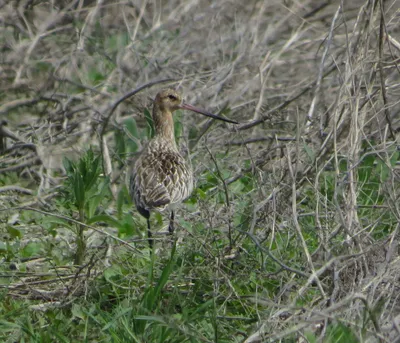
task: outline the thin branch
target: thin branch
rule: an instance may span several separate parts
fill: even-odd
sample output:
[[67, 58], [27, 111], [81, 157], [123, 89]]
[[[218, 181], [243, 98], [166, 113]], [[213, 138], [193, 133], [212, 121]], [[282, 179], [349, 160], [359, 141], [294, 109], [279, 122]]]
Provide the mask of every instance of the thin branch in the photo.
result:
[[32, 190], [18, 186], [14, 186], [14, 185], [12, 186], [6, 186], [0, 187], [0, 193], [11, 192], [15, 192], [23, 194], [32, 195], [35, 193]]
[[105, 231], [79, 221], [74, 219], [67, 216], [62, 215], [54, 213], [48, 212], [34, 208], [30, 207], [22, 206], [20, 207], [16, 207], [4, 209], [0, 210], [0, 212], [7, 210], [7, 211], [12, 210], [28, 210], [54, 217], [65, 220], [72, 223], [83, 226], [83, 227], [91, 229], [101, 234], [109, 237], [117, 241], [126, 246], [133, 251], [141, 253], [141, 252], [126, 241], [123, 240], [118, 237], [111, 234]]
[[[253, 127], [258, 125], [266, 121], [270, 116], [272, 114], [285, 108], [289, 105], [294, 101], [298, 99], [316, 86], [318, 80], [314, 80], [293, 96], [286, 100], [282, 103], [274, 108], [270, 110], [262, 116], [262, 118], [250, 122], [237, 127], [237, 130], [246, 130]], [[337, 68], [336, 64], [332, 64], [329, 68], [323, 75], [323, 78], [327, 76]]]
[[384, 9], [384, 2], [381, 0], [379, 1], [381, 14], [380, 18], [379, 41], [379, 62], [378, 60], [380, 78], [382, 99], [384, 105], [383, 107], [387, 123], [389, 128], [390, 134], [392, 139], [395, 140], [396, 138], [393, 128], [392, 122], [390, 116], [388, 105], [388, 101], [387, 97], [385, 81], [383, 66], [383, 49], [385, 37], [385, 33], [384, 33], [386, 25], [385, 26]]
[[[226, 182], [221, 173], [216, 160], [215, 158], [209, 149], [206, 144], [206, 149], [210, 156], [215, 166], [217, 173], [217, 174], [223, 185], [225, 197], [226, 205], [229, 211], [230, 209], [230, 205], [228, 188]], [[232, 230], [230, 217], [229, 215], [228, 222], [228, 232], [230, 247], [231, 248], [233, 247], [232, 236]]]

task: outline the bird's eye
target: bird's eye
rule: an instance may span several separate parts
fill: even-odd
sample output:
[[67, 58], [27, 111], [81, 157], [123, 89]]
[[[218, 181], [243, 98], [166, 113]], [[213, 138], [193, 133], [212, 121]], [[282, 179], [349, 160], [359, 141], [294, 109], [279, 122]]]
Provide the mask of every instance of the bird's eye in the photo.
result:
[[168, 94], [168, 98], [171, 100], [177, 100], [176, 96], [170, 94], [169, 96]]

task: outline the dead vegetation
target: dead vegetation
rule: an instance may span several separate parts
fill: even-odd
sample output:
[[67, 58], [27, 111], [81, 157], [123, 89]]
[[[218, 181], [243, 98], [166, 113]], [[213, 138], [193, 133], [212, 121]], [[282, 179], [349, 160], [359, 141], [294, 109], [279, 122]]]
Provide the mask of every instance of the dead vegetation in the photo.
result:
[[[64, 157], [76, 160], [91, 146], [104, 157], [103, 170], [110, 178], [115, 200], [124, 183], [132, 154], [120, 157], [116, 135], [126, 135], [139, 146], [144, 143], [126, 129], [126, 120], [134, 118], [141, 130], [146, 128], [145, 110], [159, 89], [168, 85], [182, 89], [190, 102], [239, 121], [240, 125], [215, 124], [187, 114], [183, 115], [182, 147], [189, 147], [199, 186], [209, 198], [198, 197], [195, 211], [182, 212], [182, 229], [191, 232], [182, 238], [188, 249], [199, 249], [199, 242], [214, 257], [234, 259], [249, 258], [245, 265], [238, 264], [237, 277], [248, 278], [252, 260], [260, 270], [259, 277], [269, 278], [278, 284], [274, 293], [251, 294], [258, 318], [257, 323], [247, 327], [242, 341], [249, 343], [283, 340], [294, 335], [299, 343], [310, 331], [323, 341], [330, 323], [337, 321], [351, 327], [359, 340], [365, 342], [400, 342], [400, 324], [398, 239], [400, 218], [399, 184], [400, 94], [400, 9], [398, 1], [191, 1], [63, 1], [57, 2], [21, 0], [0, 3], [0, 88], [0, 215], [4, 242], [11, 239], [9, 226], [27, 227], [23, 213], [27, 210], [68, 217], [67, 213], [55, 213], [53, 202], [65, 180]], [[110, 250], [68, 274], [75, 284], [81, 272], [88, 276], [99, 275], [97, 262], [110, 256]], [[12, 296], [18, 288], [22, 297], [28, 290], [19, 281], [8, 289]], [[23, 233], [23, 240], [29, 241], [44, 232], [39, 229]], [[205, 236], [190, 229], [201, 222], [209, 229]], [[226, 237], [224, 249], [215, 250], [214, 243], [221, 235]], [[58, 233], [55, 239], [65, 248], [73, 243]], [[93, 245], [105, 247], [101, 230], [93, 225], [99, 236]], [[61, 282], [52, 301], [68, 293]], [[213, 270], [224, 270], [218, 259], [210, 258]], [[213, 186], [202, 188], [212, 175], [216, 180]], [[220, 277], [230, 284], [229, 275], [224, 271]], [[9, 254], [3, 249], [4, 262], [9, 262]], [[110, 229], [108, 238], [119, 234]], [[60, 274], [53, 279], [59, 281], [64, 277]], [[78, 293], [70, 291], [69, 300]], [[233, 290], [230, 296], [241, 298]], [[275, 273], [267, 265], [275, 265]], [[241, 212], [241, 220], [234, 219]]]

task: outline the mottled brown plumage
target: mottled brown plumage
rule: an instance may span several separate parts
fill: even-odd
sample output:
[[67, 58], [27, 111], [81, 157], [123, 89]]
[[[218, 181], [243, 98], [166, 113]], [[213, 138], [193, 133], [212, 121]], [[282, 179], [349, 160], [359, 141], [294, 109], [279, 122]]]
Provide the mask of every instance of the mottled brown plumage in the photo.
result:
[[[182, 102], [182, 97], [178, 92], [172, 89], [166, 89], [157, 94], [154, 103], [152, 118], [154, 123], [155, 135], [144, 148], [140, 155], [134, 163], [133, 170], [130, 182], [130, 193], [140, 214], [147, 218], [149, 242], [151, 248], [152, 245], [150, 226], [150, 211], [154, 210], [161, 211], [174, 204], [181, 202], [187, 198], [192, 192], [194, 183], [192, 170], [190, 164], [183, 158], [178, 149], [175, 140], [172, 114], [175, 110], [182, 109], [187, 109], [217, 119], [223, 120], [232, 123], [236, 122], [220, 117]], [[174, 229], [174, 213], [172, 210], [169, 228], [171, 234]]]

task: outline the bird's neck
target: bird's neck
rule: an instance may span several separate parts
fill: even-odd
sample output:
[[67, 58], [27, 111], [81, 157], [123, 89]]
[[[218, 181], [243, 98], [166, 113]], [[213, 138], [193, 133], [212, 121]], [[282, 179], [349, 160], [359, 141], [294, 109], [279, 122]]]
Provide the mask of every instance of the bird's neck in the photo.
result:
[[156, 136], [162, 137], [170, 141], [175, 145], [174, 125], [172, 113], [168, 110], [159, 108], [159, 106], [155, 106], [153, 109], [153, 119], [155, 131]]

